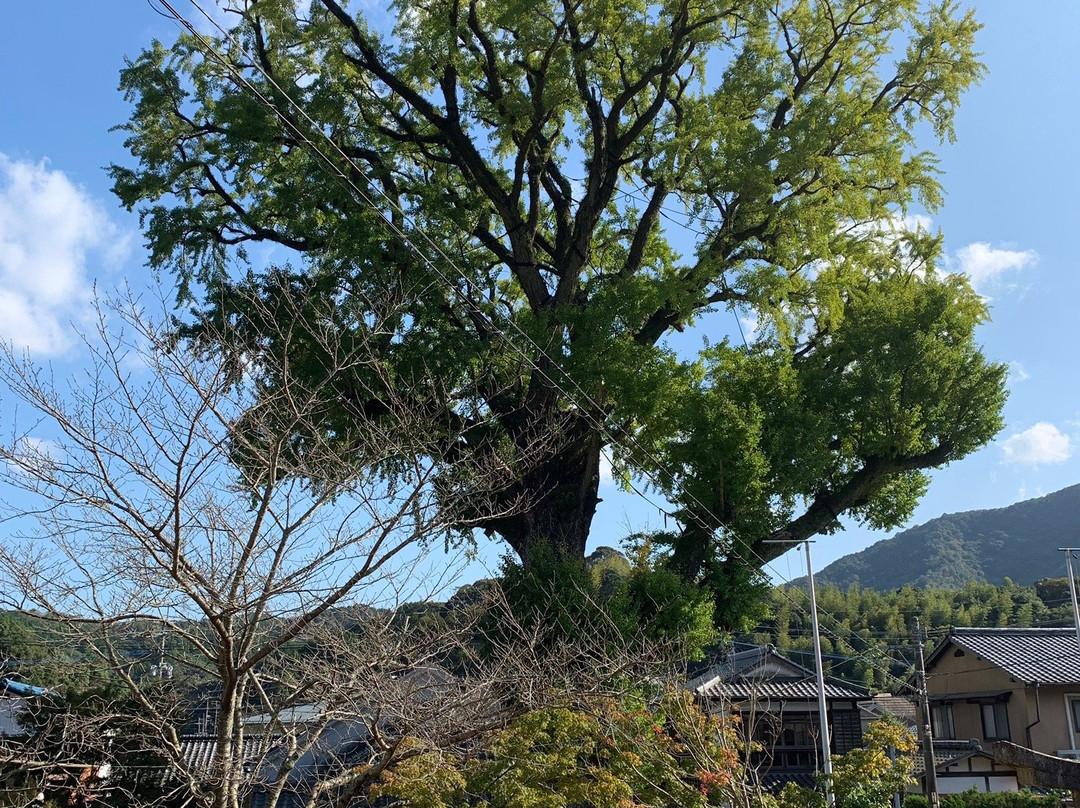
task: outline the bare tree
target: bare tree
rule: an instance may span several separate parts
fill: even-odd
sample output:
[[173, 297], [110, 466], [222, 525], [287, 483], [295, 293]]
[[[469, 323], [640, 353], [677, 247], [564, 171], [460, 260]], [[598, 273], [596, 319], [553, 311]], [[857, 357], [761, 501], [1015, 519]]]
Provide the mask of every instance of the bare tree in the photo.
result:
[[263, 763], [270, 771], [258, 780], [255, 805], [348, 805], [405, 760], [423, 755], [458, 761], [482, 756], [491, 734], [531, 711], [619, 696], [658, 673], [672, 661], [671, 648], [642, 636], [630, 637], [615, 624], [602, 618], [590, 624], [588, 636], [570, 637], [540, 609], [525, 615], [508, 601], [504, 590], [495, 584], [479, 602], [460, 608], [447, 608], [433, 624], [411, 624], [388, 612], [375, 613], [362, 621], [363, 641], [358, 643], [339, 622], [327, 624], [317, 633], [316, 644], [322, 652], [304, 660], [301, 670], [281, 670], [281, 683], [302, 679], [316, 684], [307, 688], [308, 713], [293, 713], [286, 709], [247, 720], [272, 724], [277, 746]]
[[[274, 798], [298, 762], [343, 741], [343, 709], [369, 719], [382, 709], [372, 694], [358, 691], [364, 669], [391, 676], [434, 657], [403, 647], [392, 650], [371, 609], [430, 596], [448, 583], [447, 561], [425, 562], [426, 552], [460, 540], [464, 500], [472, 515], [490, 517], [483, 491], [496, 487], [473, 471], [454, 482], [460, 491], [434, 490], [433, 479], [455, 459], [435, 450], [454, 426], [411, 410], [383, 383], [375, 384], [381, 405], [416, 442], [403, 452], [400, 427], [390, 437], [373, 422], [331, 447], [320, 424], [328, 404], [321, 384], [346, 371], [356, 378], [380, 379], [380, 354], [391, 336], [372, 320], [364, 336], [351, 332], [346, 346], [332, 328], [274, 311], [279, 340], [303, 339], [327, 363], [315, 377], [307, 367], [302, 385], [287, 365], [250, 351], [206, 350], [175, 340], [173, 327], [161, 328], [129, 296], [99, 310], [98, 329], [84, 341], [92, 361], [86, 371], [59, 384], [50, 371], [9, 348], [0, 357], [0, 376], [21, 408], [32, 410], [29, 429], [17, 422], [0, 451], [0, 473], [8, 489], [6, 521], [14, 536], [0, 545], [0, 588], [7, 607], [42, 613], [86, 655], [105, 661], [127, 702], [123, 732], [152, 740], [155, 753], [168, 764], [164, 785], [191, 795], [201, 805], [236, 808], [260, 777]], [[170, 675], [213, 684], [214, 741], [209, 762], [195, 766], [185, 755], [176, 685], [162, 686]], [[116, 726], [117, 714], [102, 710], [96, 720]], [[382, 721], [365, 720], [368, 742]], [[231, 338], [225, 326], [214, 343], [227, 346]], [[362, 603], [350, 625], [340, 617]], [[310, 719], [293, 720], [302, 707]]]
[[[7, 490], [5, 521], [13, 537], [0, 544], [0, 604], [43, 616], [63, 646], [109, 671], [108, 687], [93, 704], [48, 712], [31, 742], [36, 763], [118, 760], [107, 786], [133, 805], [168, 802], [220, 808], [348, 805], [403, 760], [429, 754], [468, 761], [494, 731], [532, 710], [612, 699], [646, 681], [657, 681], [678, 652], [677, 638], [660, 641], [612, 616], [587, 587], [561, 581], [516, 603], [496, 584], [477, 597], [435, 608], [430, 602], [450, 585], [456, 570], [444, 548], [468, 540], [467, 528], [507, 513], [507, 481], [551, 448], [517, 446], [507, 455], [483, 442], [485, 457], [468, 456], [470, 441], [453, 439], [456, 430], [484, 429], [485, 413], [441, 406], [426, 412], [414, 403], [439, 397], [439, 390], [397, 390], [384, 374], [384, 356], [395, 349], [395, 313], [388, 307], [345, 334], [330, 317], [299, 316], [294, 295], [275, 301], [252, 295], [247, 314], [276, 329], [275, 346], [303, 340], [310, 365], [298, 374], [279, 349], [265, 352], [226, 323], [206, 342], [179, 339], [175, 321], [155, 321], [129, 296], [100, 307], [96, 332], [83, 340], [92, 363], [67, 381], [10, 349], [0, 354], [0, 378], [23, 410], [30, 408], [29, 428], [18, 419], [0, 450], [0, 478]], [[323, 387], [343, 372], [369, 384], [353, 398], [329, 400]], [[349, 435], [327, 433], [327, 407], [356, 407]], [[432, 385], [421, 366], [412, 383]]]

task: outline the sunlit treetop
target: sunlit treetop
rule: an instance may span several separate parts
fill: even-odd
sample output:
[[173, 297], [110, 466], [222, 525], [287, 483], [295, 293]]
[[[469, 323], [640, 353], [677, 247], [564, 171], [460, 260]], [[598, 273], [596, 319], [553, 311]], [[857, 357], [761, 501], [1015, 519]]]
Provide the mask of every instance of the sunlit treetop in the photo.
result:
[[[194, 311], [187, 333], [224, 319], [239, 325], [245, 355], [285, 350], [253, 310], [303, 311], [295, 327], [380, 337], [382, 361], [341, 374], [326, 399], [323, 427], [362, 463], [365, 428], [394, 429], [404, 458], [422, 455], [434, 440], [456, 451], [439, 479], [462, 527], [498, 534], [526, 561], [539, 542], [582, 556], [596, 507], [601, 448], [610, 446], [618, 475], [652, 487], [676, 505], [678, 528], [665, 536], [673, 566], [724, 594], [743, 567], [784, 551], [768, 538], [799, 539], [834, 530], [844, 513], [882, 528], [902, 522], [926, 487], [925, 473], [985, 445], [1000, 428], [1005, 368], [984, 358], [973, 337], [987, 310], [965, 281], [938, 270], [942, 237], [907, 227], [910, 212], [935, 210], [942, 197], [934, 156], [919, 144], [952, 138], [957, 100], [984, 73], [973, 47], [978, 22], [957, 4], [886, 0], [499, 2], [437, 0], [399, 5], [393, 29], [330, 0], [299, 9], [291, 0], [245, 2], [227, 36], [153, 44], [123, 71], [121, 86], [134, 107], [125, 129], [134, 162], [111, 168], [117, 195], [142, 214], [152, 268], [173, 275]], [[385, 402], [390, 391], [424, 414], [441, 413], [444, 434], [415, 436]], [[316, 374], [329, 360], [293, 338], [290, 361]], [[502, 482], [471, 491], [480, 470], [500, 469]], [[740, 338], [736, 317], [754, 326]]]

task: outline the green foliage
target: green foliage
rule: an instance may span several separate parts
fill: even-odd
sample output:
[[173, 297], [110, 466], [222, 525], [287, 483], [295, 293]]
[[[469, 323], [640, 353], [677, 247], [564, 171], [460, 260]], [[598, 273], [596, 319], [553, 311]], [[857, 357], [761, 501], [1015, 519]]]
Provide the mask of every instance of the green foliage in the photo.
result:
[[39, 660], [45, 657], [47, 650], [41, 643], [41, 633], [36, 631], [31, 620], [16, 613], [0, 613], [0, 660], [7, 662], [17, 663], [23, 661]]
[[428, 751], [414, 741], [405, 740], [402, 745], [402, 759], [396, 765], [382, 774], [379, 781], [371, 788], [371, 795], [377, 804], [384, 799], [388, 805], [405, 805], [411, 808], [455, 808], [464, 804], [467, 782], [465, 777], [458, 769], [457, 762], [450, 756]]
[[[819, 611], [829, 616], [823, 620], [826, 651], [842, 657], [824, 659], [829, 674], [876, 689], [891, 690], [910, 673], [910, 654], [900, 650], [914, 641], [914, 618], [918, 616], [933, 643], [953, 626], [1038, 626], [1068, 624], [1072, 617], [1066, 579], [1048, 579], [1031, 586], [1020, 586], [1007, 579], [1002, 586], [971, 582], [958, 590], [906, 587], [884, 593], [855, 586], [843, 590], [831, 585], [817, 588]], [[768, 615], [753, 631], [740, 635], [743, 640], [761, 644], [769, 643], [801, 663], [812, 659], [812, 632], [808, 591], [790, 586], [768, 592], [765, 602]]]
[[561, 642], [585, 636], [592, 638], [605, 637], [617, 647], [631, 637], [664, 643], [679, 651], [682, 658], [699, 658], [704, 647], [716, 640], [709, 594], [696, 585], [685, 581], [669, 569], [653, 566], [648, 556], [639, 556], [632, 567], [624, 558], [620, 565], [609, 557], [604, 567], [588, 566], [576, 558], [560, 557], [556, 548], [544, 544], [535, 550], [528, 568], [504, 558], [501, 585], [517, 623], [529, 629], [540, 627], [555, 641]]
[[592, 700], [585, 704], [536, 710], [518, 718], [496, 735], [476, 756], [459, 761], [447, 755], [422, 750], [383, 775], [370, 794], [410, 808], [457, 808], [467, 806], [498, 808], [625, 808], [632, 805], [649, 805], [658, 808], [697, 808], [724, 804], [741, 782], [736, 736], [731, 727], [702, 712], [687, 693], [669, 689], [647, 701], [633, 695], [616, 700]]
[[702, 648], [716, 640], [717, 634], [712, 621], [713, 614], [710, 595], [695, 584], [687, 582], [672, 570], [663, 567], [655, 569], [634, 570], [626, 579], [621, 591], [617, 590], [613, 599], [616, 605], [615, 613], [620, 621], [629, 627], [636, 626], [642, 628], [650, 639], [674, 641], [678, 640], [685, 650], [685, 655], [692, 659], [700, 658]]
[[[863, 748], [853, 750], [844, 755], [833, 757], [832, 789], [836, 799], [837, 808], [890, 808], [894, 793], [903, 791], [911, 782], [917, 744], [911, 733], [899, 723], [887, 720], [880, 720], [873, 723], [865, 734]], [[778, 797], [778, 808], [823, 808], [826, 804], [824, 795], [819, 791], [815, 792], [789, 782]]]
[[616, 770], [622, 761], [603, 747], [604, 733], [601, 724], [588, 714], [567, 709], [556, 708], [529, 713], [496, 738], [491, 749], [491, 757], [473, 773], [479, 791], [490, 794], [490, 803], [497, 808], [508, 808], [519, 805], [525, 808], [558, 808], [583, 803], [602, 807], [618, 805], [629, 799], [632, 792], [629, 784], [620, 779]]
[[[0, 674], [67, 695], [76, 695], [82, 692], [108, 687], [111, 677], [108, 666], [85, 648], [75, 646], [54, 623], [33, 615], [14, 612], [3, 612], [0, 616]], [[133, 645], [130, 650], [136, 655], [142, 649]]]
[[891, 803], [893, 794], [904, 790], [913, 780], [912, 775], [915, 767], [914, 756], [917, 750], [917, 743], [908, 729], [897, 722], [878, 720], [871, 725], [863, 737], [863, 748], [850, 751], [834, 760], [833, 787], [839, 808], [887, 808]]
[[[182, 333], [204, 341], [224, 321], [235, 327], [236, 344], [206, 346], [250, 357], [283, 355], [301, 382], [334, 365], [318, 336], [332, 331], [373, 354], [333, 376], [315, 426], [347, 453], [391, 478], [411, 460], [437, 463], [437, 491], [450, 522], [499, 534], [530, 565], [545, 542], [581, 558], [597, 503], [601, 449], [616, 435], [634, 437], [611, 446], [617, 479], [651, 484], [677, 506], [670, 569], [714, 591], [718, 623], [736, 625], [740, 568], [781, 552], [763, 539], [832, 532], [841, 513], [882, 528], [906, 519], [927, 484], [923, 471], [956, 460], [988, 441], [1001, 426], [1005, 368], [984, 358], [974, 339], [987, 307], [964, 281], [938, 272], [942, 239], [901, 224], [915, 203], [933, 212], [942, 197], [933, 157], [915, 142], [918, 127], [949, 141], [958, 99], [984, 73], [974, 51], [974, 16], [950, 2], [925, 6], [914, 0], [738, 1], [723, 6], [679, 0], [631, 1], [400, 4], [393, 35], [325, 0], [300, 8], [290, 0], [263, 0], [239, 8], [232, 42], [215, 41], [224, 58], [211, 58], [185, 33], [169, 46], [155, 43], [126, 66], [120, 85], [134, 108], [123, 129], [135, 164], [111, 167], [116, 195], [142, 216], [152, 268], [175, 276], [181, 300], [197, 307]], [[738, 315], [759, 323], [748, 343], [671, 341], [689, 326], [722, 334]], [[405, 239], [393, 235], [359, 196], [377, 198]], [[277, 247], [270, 268], [252, 259], [267, 244]], [[407, 413], [421, 413], [438, 428], [418, 430]], [[682, 230], [668, 224], [672, 208], [689, 224]], [[324, 148], [332, 168], [309, 147], [309, 138]], [[272, 102], [282, 117], [259, 102], [252, 86]]]
[[621, 582], [631, 574], [632, 569], [630, 563], [625, 556], [613, 548], [605, 546], [598, 548], [585, 559], [586, 564], [593, 578], [594, 585], [602, 595], [610, 595], [619, 587]]
[[500, 580], [508, 605], [515, 618], [528, 630], [541, 627], [557, 641], [571, 640], [606, 629], [609, 636], [614, 625], [607, 617], [607, 612], [598, 598], [596, 582], [584, 563], [580, 559], [561, 557], [557, 550], [548, 544], [535, 549], [528, 568], [504, 556]]
[[[973, 790], [957, 794], [942, 795], [940, 799], [941, 808], [1057, 808], [1061, 802], [1061, 796], [1054, 794], [1040, 794], [1025, 789], [1018, 792], [982, 793]], [[904, 808], [926, 808], [928, 804], [927, 799], [920, 795], [909, 795], [904, 798]]]

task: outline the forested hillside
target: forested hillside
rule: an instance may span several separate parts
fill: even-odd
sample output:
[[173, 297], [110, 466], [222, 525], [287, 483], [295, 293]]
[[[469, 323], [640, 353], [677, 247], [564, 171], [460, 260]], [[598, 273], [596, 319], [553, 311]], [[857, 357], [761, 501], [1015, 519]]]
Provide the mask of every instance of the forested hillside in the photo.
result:
[[[1002, 586], [972, 582], [958, 589], [929, 589], [907, 586], [885, 593], [853, 586], [844, 591], [830, 584], [817, 589], [825, 666], [831, 675], [879, 690], [895, 690], [898, 678], [904, 678], [912, 671], [915, 617], [920, 618], [924, 632], [930, 636], [927, 651], [953, 626], [1051, 626], [1070, 625], [1073, 617], [1066, 578], [1042, 580], [1031, 586], [1020, 586], [1007, 578]], [[793, 585], [770, 592], [769, 617], [753, 632], [736, 638], [738, 642], [771, 643], [798, 662], [812, 668], [812, 635], [808, 592]]]
[[1002, 585], [1006, 577], [1020, 584], [1032, 584], [1039, 579], [1064, 575], [1064, 560], [1057, 547], [1077, 545], [1080, 540], [1080, 485], [1075, 485], [1040, 498], [1020, 502], [1004, 508], [947, 514], [883, 540], [860, 552], [843, 557], [816, 574], [818, 581], [831, 583], [845, 589], [854, 584], [880, 592], [906, 586], [956, 589], [973, 580]]
[[[853, 586], [844, 591], [830, 584], [818, 589], [824, 659], [829, 675], [878, 690], [896, 690], [912, 669], [916, 616], [928, 637], [927, 652], [953, 626], [1049, 626], [1072, 625], [1071, 606], [1066, 578], [1055, 578], [1024, 587], [1007, 579], [1002, 586], [972, 582], [959, 589], [926, 589], [907, 586], [885, 593]], [[0, 659], [5, 673], [18, 675], [35, 683], [63, 690], [102, 686], [109, 677], [86, 650], [64, 646], [46, 623], [9, 613], [0, 615]], [[764, 608], [768, 615], [753, 631], [731, 638], [736, 643], [772, 644], [799, 663], [812, 667], [812, 635], [808, 592], [791, 585], [770, 591]], [[436, 627], [479, 590], [469, 584], [446, 604], [426, 604], [401, 607], [400, 619]], [[128, 653], [132, 661], [155, 661], [159, 651], [133, 641]], [[347, 610], [337, 610], [327, 619], [347, 625], [356, 621], [356, 615]], [[296, 647], [292, 653], [301, 656], [319, 653], [317, 648]], [[610, 565], [598, 567], [601, 579]]]

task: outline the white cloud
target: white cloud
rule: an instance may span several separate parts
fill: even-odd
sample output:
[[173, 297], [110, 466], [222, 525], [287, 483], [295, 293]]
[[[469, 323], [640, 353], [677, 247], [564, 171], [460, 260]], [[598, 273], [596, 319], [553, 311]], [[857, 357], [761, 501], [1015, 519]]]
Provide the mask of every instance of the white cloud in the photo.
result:
[[892, 244], [906, 234], [911, 233], [931, 233], [932, 223], [931, 217], [920, 214], [899, 215], [895, 214], [883, 218], [867, 222], [852, 223], [847, 229], [853, 235], [880, 239], [883, 243]]
[[612, 461], [607, 449], [601, 449], [599, 461], [599, 480], [601, 486], [608, 486], [613, 484]]
[[847, 228], [847, 233], [865, 241], [876, 243], [878, 248], [890, 252], [896, 249], [909, 270], [919, 277], [924, 277], [930, 267], [914, 255], [908, 240], [920, 236], [932, 235], [933, 222], [931, 218], [922, 214], [912, 214], [902, 215], [897, 212], [892, 215], [868, 222], [852, 223]]
[[64, 453], [60, 445], [50, 440], [24, 435], [15, 442], [13, 452], [6, 463], [7, 467], [11, 472], [23, 477], [31, 478], [44, 476], [50, 474], [56, 463], [62, 459]]
[[83, 317], [92, 294], [92, 285], [86, 274], [88, 254], [95, 254], [108, 263], [123, 261], [129, 250], [129, 236], [120, 232], [100, 205], [59, 171], [50, 169], [45, 162], [15, 161], [0, 152], [0, 338], [39, 353], [57, 355], [69, 348], [73, 335], [68, 324]]
[[1035, 265], [1039, 259], [1038, 253], [1033, 250], [1020, 251], [1007, 249], [994, 248], [987, 242], [975, 242], [956, 251], [956, 256], [959, 262], [959, 271], [968, 276], [976, 289], [999, 281], [1006, 273], [1022, 270]]
[[909, 214], [902, 216], [893, 216], [879, 221], [876, 225], [876, 231], [881, 234], [890, 234], [897, 236], [907, 233], [930, 233], [932, 225], [931, 217], [921, 214]]
[[1074, 449], [1070, 436], [1062, 432], [1053, 424], [1046, 422], [1040, 422], [1026, 430], [1012, 435], [1001, 444], [1005, 455], [1004, 463], [1034, 466], [1046, 464], [1055, 464], [1064, 462], [1072, 456]]
[[16, 453], [19, 457], [44, 458], [55, 460], [61, 457], [63, 453], [60, 444], [54, 441], [29, 435], [25, 435], [17, 441]]
[[1018, 361], [1012, 361], [1008, 363], [1008, 374], [1010, 383], [1019, 383], [1028, 380], [1030, 376], [1023, 364]]
[[748, 343], [752, 342], [755, 338], [761, 321], [753, 313], [749, 313], [744, 316], [736, 315], [737, 317], [743, 339]]

